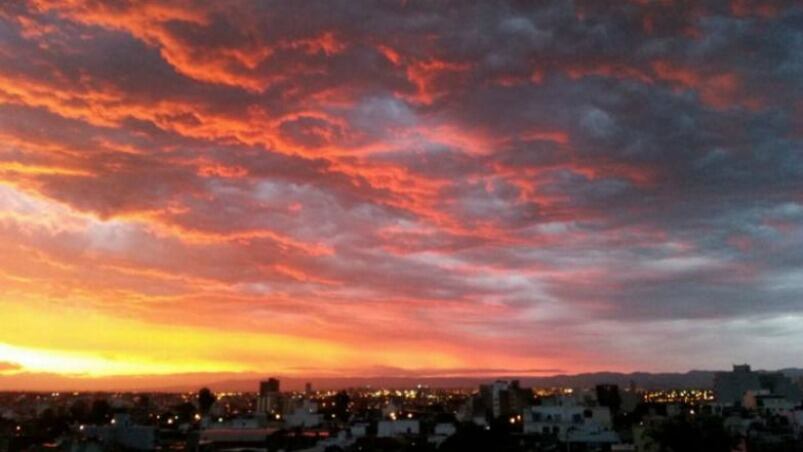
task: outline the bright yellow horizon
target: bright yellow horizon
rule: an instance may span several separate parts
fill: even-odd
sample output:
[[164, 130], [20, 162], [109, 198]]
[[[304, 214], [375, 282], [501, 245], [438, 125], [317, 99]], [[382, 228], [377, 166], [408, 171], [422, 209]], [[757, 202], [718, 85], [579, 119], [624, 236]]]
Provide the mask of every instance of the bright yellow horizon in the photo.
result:
[[[225, 285], [207, 278], [187, 275], [193, 264], [186, 256], [163, 255], [151, 264], [104, 258], [107, 253], [130, 254], [152, 245], [148, 241], [182, 241], [181, 231], [154, 229], [144, 217], [101, 219], [26, 193], [13, 186], [0, 186], [1, 221], [17, 234], [0, 237], [0, 305], [3, 309], [3, 326], [0, 330], [0, 376], [40, 375], [39, 387], [58, 377], [105, 378], [144, 376], [169, 380], [175, 375], [204, 374], [360, 375], [373, 369], [438, 370], [483, 368], [528, 370], [537, 367], [552, 368], [553, 364], [538, 366], [531, 357], [516, 356], [515, 350], [499, 346], [491, 336], [478, 345], [436, 329], [422, 330], [423, 326], [404, 318], [410, 314], [403, 305], [376, 301], [371, 308], [343, 301], [333, 306], [317, 305], [314, 298], [295, 299], [283, 293], [269, 298], [247, 292], [259, 288]], [[441, 303], [446, 317], [479, 314], [461, 303]], [[56, 237], [48, 243], [25, 242], [37, 234]], [[65, 239], [79, 241], [81, 248], [77, 250], [64, 246]], [[281, 307], [278, 311], [262, 312], [260, 305]], [[208, 247], [190, 240], [186, 247]], [[157, 267], [170, 264], [170, 273]], [[496, 352], [476, 354], [480, 348]], [[316, 306], [317, 312], [304, 307]]]
[[116, 317], [80, 308], [40, 309], [12, 304], [9, 300], [1, 300], [5, 308], [6, 327], [0, 333], [0, 361], [18, 365], [22, 371], [93, 377], [184, 374], [191, 373], [238, 373], [270, 370], [277, 373], [294, 374], [307, 367], [325, 368], [333, 371], [358, 368], [376, 363], [390, 364], [394, 362], [410, 365], [460, 365], [459, 361], [452, 357], [438, 354], [422, 357], [415, 351], [406, 350], [368, 349], [296, 336], [149, 323]]
[[[129, 377], [145, 377], [136, 387], [155, 387], [176, 381], [177, 376], [196, 375], [192, 382], [209, 382], [205, 375], [368, 376], [378, 367], [413, 373], [421, 369], [459, 375], [466, 369], [491, 369], [513, 374], [575, 373], [598, 369], [592, 362], [583, 363], [570, 347], [546, 349], [545, 357], [519, 351], [515, 342], [496, 331], [484, 332], [481, 325], [489, 314], [504, 319], [516, 313], [492, 302], [473, 306], [458, 301], [428, 300], [398, 304], [376, 300], [367, 306], [337, 297], [332, 305], [316, 305], [313, 298], [294, 299], [285, 293], [272, 298], [247, 292], [263, 288], [221, 284], [204, 276], [192, 277], [186, 269], [194, 263], [169, 255], [162, 256], [172, 267], [173, 273], [158, 269], [161, 265], [102, 258], [105, 253], [128, 254], [151, 245], [146, 240], [181, 241], [181, 232], [149, 229], [146, 220], [141, 217], [101, 219], [22, 192], [17, 187], [0, 185], [0, 225], [17, 235], [0, 236], [0, 299], [4, 324], [0, 331], [0, 382], [13, 376], [13, 388], [61, 390], [66, 378], [86, 391], [93, 389], [93, 382], [103, 380], [101, 389], [124, 389], [134, 381]], [[438, 320], [414, 314], [427, 312], [428, 303], [439, 303]], [[41, 234], [56, 237], [44, 245], [29, 240]], [[78, 252], [60, 243], [66, 237], [81, 244]], [[461, 318], [469, 327], [449, 329], [451, 319]], [[626, 369], [614, 355], [607, 370]], [[567, 335], [558, 335], [556, 344], [572, 338]], [[528, 316], [543, 314], [525, 311]]]

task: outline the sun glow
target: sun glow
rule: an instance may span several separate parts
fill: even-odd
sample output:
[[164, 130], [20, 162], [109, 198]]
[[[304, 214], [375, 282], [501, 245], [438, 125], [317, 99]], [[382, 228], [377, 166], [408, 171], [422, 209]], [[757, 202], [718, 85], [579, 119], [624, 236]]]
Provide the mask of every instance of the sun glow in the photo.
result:
[[18, 365], [26, 371], [55, 373], [67, 375], [98, 376], [117, 375], [158, 374], [168, 374], [175, 371], [175, 366], [167, 363], [120, 361], [82, 353], [65, 352], [18, 347], [7, 344], [0, 343], [0, 360]]
[[26, 304], [11, 302], [0, 297], [0, 304], [4, 305], [7, 327], [0, 332], [0, 361], [20, 367], [5, 372], [39, 372], [88, 377], [187, 374], [198, 373], [259, 372], [265, 369], [285, 374], [293, 374], [312, 368], [324, 368], [334, 372], [379, 363], [413, 366], [421, 362], [428, 365], [458, 366], [463, 363], [457, 357], [442, 353], [435, 353], [422, 361], [419, 349], [404, 347], [380, 350], [365, 349], [350, 343], [297, 336], [185, 326], [179, 327], [161, 323], [122, 318], [96, 311], [71, 307], [54, 310], [52, 302], [35, 301]]

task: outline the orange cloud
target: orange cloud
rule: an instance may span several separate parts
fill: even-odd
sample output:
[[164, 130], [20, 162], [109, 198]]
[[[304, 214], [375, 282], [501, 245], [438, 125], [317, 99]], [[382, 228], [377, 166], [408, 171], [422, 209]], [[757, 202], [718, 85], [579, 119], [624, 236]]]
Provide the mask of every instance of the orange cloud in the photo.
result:
[[[786, 43], [795, 32], [781, 4], [684, 9], [673, 2], [636, 2], [623, 8], [586, 2], [541, 19], [543, 4], [517, 8], [376, 6], [332, 12], [330, 4], [175, 2], [169, 4], [33, 0], [0, 5], [0, 302], [10, 317], [0, 330], [0, 374], [72, 383], [87, 375], [129, 382], [138, 371], [156, 375], [250, 375], [270, 370], [296, 375], [315, 368], [339, 375], [375, 369], [448, 375], [467, 369], [550, 369], [631, 368], [640, 362], [663, 367], [632, 344], [649, 344], [651, 329], [662, 329], [663, 337], [702, 337], [699, 331], [729, 334], [736, 319], [787, 315], [797, 287], [787, 262], [796, 262], [800, 195], [793, 192], [801, 127], [796, 68]], [[710, 355], [680, 338], [669, 345], [707, 366]], [[762, 65], [749, 65], [740, 55], [749, 50], [761, 55]], [[779, 292], [776, 302], [756, 307], [745, 300], [765, 298]], [[730, 351], [751, 349], [735, 335]]]
[[703, 74], [684, 67], [680, 67], [666, 61], [654, 61], [652, 67], [659, 79], [672, 83], [684, 89], [691, 89], [696, 90], [702, 103], [712, 108], [723, 109], [734, 107], [740, 107], [757, 110], [763, 107], [761, 99], [745, 92], [742, 86], [742, 82], [737, 74], [731, 73]]

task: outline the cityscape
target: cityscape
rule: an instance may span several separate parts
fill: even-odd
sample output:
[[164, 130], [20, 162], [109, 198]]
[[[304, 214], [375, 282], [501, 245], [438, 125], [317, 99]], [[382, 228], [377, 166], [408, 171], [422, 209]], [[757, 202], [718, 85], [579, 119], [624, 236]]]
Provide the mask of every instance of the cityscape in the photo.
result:
[[363, 387], [317, 390], [308, 382], [302, 391], [283, 391], [278, 378], [264, 379], [253, 392], [214, 392], [205, 387], [196, 392], [112, 393], [0, 393], [0, 450], [64, 450], [77, 452], [110, 450], [269, 451], [342, 452], [353, 451], [707, 451], [803, 451], [803, 370], [780, 372], [754, 371], [745, 363], [714, 374], [711, 388], [644, 389], [633, 380], [628, 387], [602, 383], [591, 387], [524, 387], [519, 380], [494, 380], [474, 388], [434, 388], [422, 385], [396, 389]]
[[799, 0], [0, 0], [0, 452], [803, 452], [803, 2]]

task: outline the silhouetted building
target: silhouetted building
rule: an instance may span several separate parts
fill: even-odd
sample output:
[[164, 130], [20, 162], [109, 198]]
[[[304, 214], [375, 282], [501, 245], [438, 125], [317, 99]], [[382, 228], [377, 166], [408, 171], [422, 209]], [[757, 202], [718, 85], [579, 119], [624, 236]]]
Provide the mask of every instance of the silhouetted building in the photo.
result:
[[334, 413], [339, 420], [343, 421], [348, 420], [349, 416], [349, 409], [350, 397], [346, 391], [340, 391], [335, 395], [334, 406]]
[[278, 393], [280, 390], [280, 383], [278, 379], [274, 378], [270, 378], [260, 382], [260, 395], [265, 395], [271, 393]]
[[600, 406], [607, 407], [614, 413], [619, 411], [621, 404], [621, 398], [618, 385], [612, 384], [601, 384], [596, 386], [596, 393], [597, 401]]
[[716, 372], [714, 382], [714, 390], [716, 399], [721, 403], [727, 405], [741, 405], [742, 398], [747, 391], [756, 391], [761, 389], [761, 385], [758, 374], [752, 371], [749, 365], [746, 364], [742, 365], [733, 365], [733, 372]]
[[715, 374], [714, 390], [717, 400], [721, 403], [729, 405], [741, 405], [745, 394], [749, 392], [758, 393], [762, 390], [767, 395], [780, 397], [795, 404], [803, 402], [803, 391], [789, 378], [780, 372], [761, 373], [752, 371], [749, 365], [735, 365], [732, 372], [719, 372]]
[[278, 379], [270, 378], [270, 379], [260, 382], [260, 387], [259, 396], [257, 402], [257, 412], [262, 413], [273, 414], [280, 413], [281, 409], [281, 401], [280, 384]]
[[762, 389], [769, 391], [769, 393], [776, 396], [780, 396], [793, 403], [797, 404], [803, 401], [803, 391], [789, 378], [780, 372], [767, 373], [759, 374], [759, 379]]

